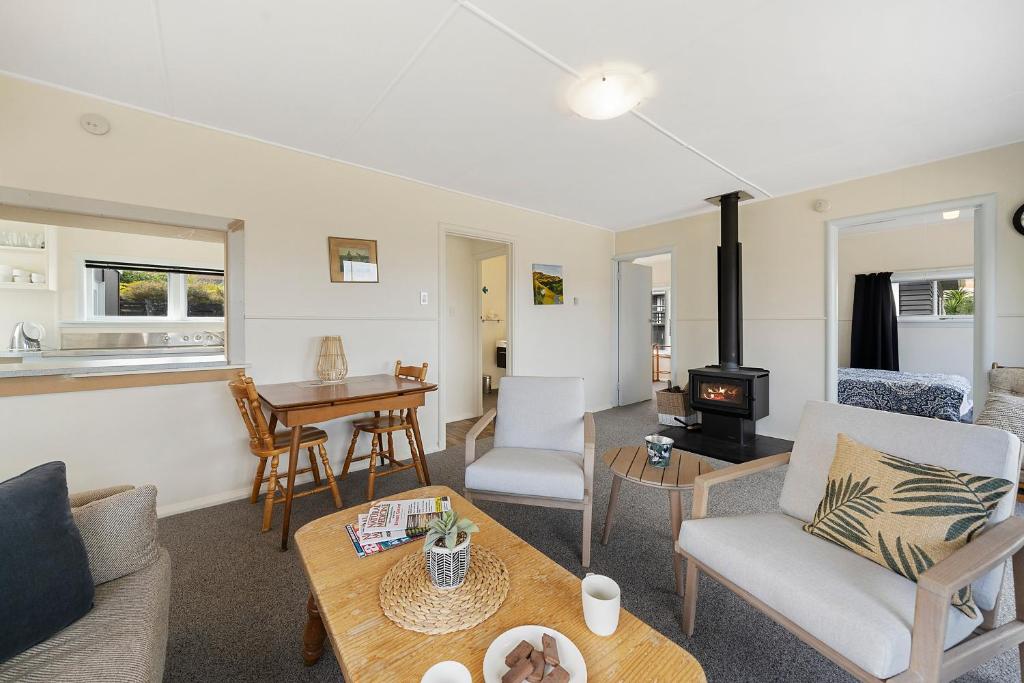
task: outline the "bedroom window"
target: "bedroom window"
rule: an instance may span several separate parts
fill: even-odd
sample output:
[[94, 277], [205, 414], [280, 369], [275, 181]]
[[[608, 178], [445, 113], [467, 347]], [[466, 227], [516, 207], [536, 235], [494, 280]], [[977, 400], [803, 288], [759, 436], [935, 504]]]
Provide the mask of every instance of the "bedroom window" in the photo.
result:
[[952, 320], [968, 321], [973, 319], [974, 311], [974, 280], [972, 272], [960, 271], [953, 272], [893, 274], [893, 292], [897, 305], [899, 318], [911, 319], [918, 322]]
[[86, 317], [91, 320], [142, 319], [158, 319], [172, 321], [224, 319], [224, 270], [145, 264], [86, 260], [84, 264], [86, 283]]

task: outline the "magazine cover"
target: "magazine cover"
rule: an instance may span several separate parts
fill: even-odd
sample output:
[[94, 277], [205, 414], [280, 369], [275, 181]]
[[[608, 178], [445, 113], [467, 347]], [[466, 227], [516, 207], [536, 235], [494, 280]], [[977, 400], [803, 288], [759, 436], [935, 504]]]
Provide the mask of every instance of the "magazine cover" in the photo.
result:
[[369, 534], [400, 532], [404, 535], [421, 535], [426, 532], [426, 526], [430, 520], [451, 509], [451, 500], [446, 496], [441, 497], [393, 501], [384, 501], [372, 504], [366, 515], [365, 525], [361, 527], [364, 533]]
[[358, 526], [349, 524], [345, 527], [349, 537], [358, 556], [362, 558], [367, 556], [376, 554], [383, 551], [406, 544], [414, 539], [411, 537], [403, 537], [375, 542], [362, 542], [360, 539]]

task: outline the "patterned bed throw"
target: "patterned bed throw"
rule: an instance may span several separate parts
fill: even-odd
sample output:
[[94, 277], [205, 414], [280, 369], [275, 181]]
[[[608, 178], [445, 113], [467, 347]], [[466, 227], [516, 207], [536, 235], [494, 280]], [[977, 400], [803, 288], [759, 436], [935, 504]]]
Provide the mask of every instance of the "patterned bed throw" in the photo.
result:
[[870, 369], [839, 368], [838, 394], [839, 403], [891, 412], [957, 421], [970, 410], [972, 404], [969, 398], [971, 384], [966, 378], [957, 375], [937, 374], [922, 374]]

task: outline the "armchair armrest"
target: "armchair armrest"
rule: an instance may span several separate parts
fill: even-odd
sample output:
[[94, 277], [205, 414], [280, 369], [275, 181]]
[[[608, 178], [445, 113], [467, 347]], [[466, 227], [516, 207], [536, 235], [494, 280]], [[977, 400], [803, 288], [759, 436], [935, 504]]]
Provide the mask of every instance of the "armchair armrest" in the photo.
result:
[[[948, 617], [952, 595], [997, 565], [1013, 557], [1014, 579], [1024, 578], [1024, 518], [1011, 517], [987, 530], [975, 540], [961, 548], [920, 575], [917, 587], [909, 669], [894, 680], [911, 683], [935, 680], [949, 680], [981, 663], [1000, 651], [1021, 642], [1024, 637], [1024, 625], [1021, 621], [1021, 593], [1016, 593], [1017, 619], [944, 653]], [[1015, 586], [1015, 591], [1024, 590]]]
[[948, 601], [956, 591], [972, 582], [999, 564], [1011, 557], [1024, 546], [1024, 518], [1012, 516], [1002, 522], [992, 526], [970, 543], [964, 546], [920, 575], [918, 582], [918, 592], [924, 591], [938, 596]]
[[708, 505], [708, 494], [710, 486], [768, 470], [789, 463], [791, 453], [783, 453], [724, 468], [700, 475], [694, 480], [692, 513], [691, 520], [706, 517]]
[[492, 408], [474, 425], [466, 435], [465, 448], [465, 462], [466, 466], [472, 464], [476, 458], [475, 446], [476, 440], [480, 434], [496, 417], [496, 409]]
[[593, 413], [587, 412], [584, 415], [584, 459], [583, 464], [585, 483], [585, 492], [591, 496], [593, 492], [593, 480], [596, 440], [596, 428]]

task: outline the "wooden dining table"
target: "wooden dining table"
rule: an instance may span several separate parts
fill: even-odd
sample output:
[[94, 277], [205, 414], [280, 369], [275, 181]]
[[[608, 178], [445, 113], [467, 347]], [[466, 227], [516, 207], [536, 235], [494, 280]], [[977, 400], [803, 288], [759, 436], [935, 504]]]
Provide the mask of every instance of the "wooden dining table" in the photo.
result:
[[[291, 429], [289, 460], [282, 527], [281, 550], [288, 550], [290, 518], [302, 427], [360, 413], [409, 410], [415, 445], [421, 455], [425, 455], [416, 410], [425, 404], [425, 394], [438, 390], [436, 384], [385, 374], [353, 376], [337, 382], [323, 382], [315, 380], [264, 385], [257, 389], [261, 400], [271, 414], [270, 431], [274, 432], [278, 424]], [[430, 479], [425, 459], [423, 459], [424, 476], [429, 486]]]

